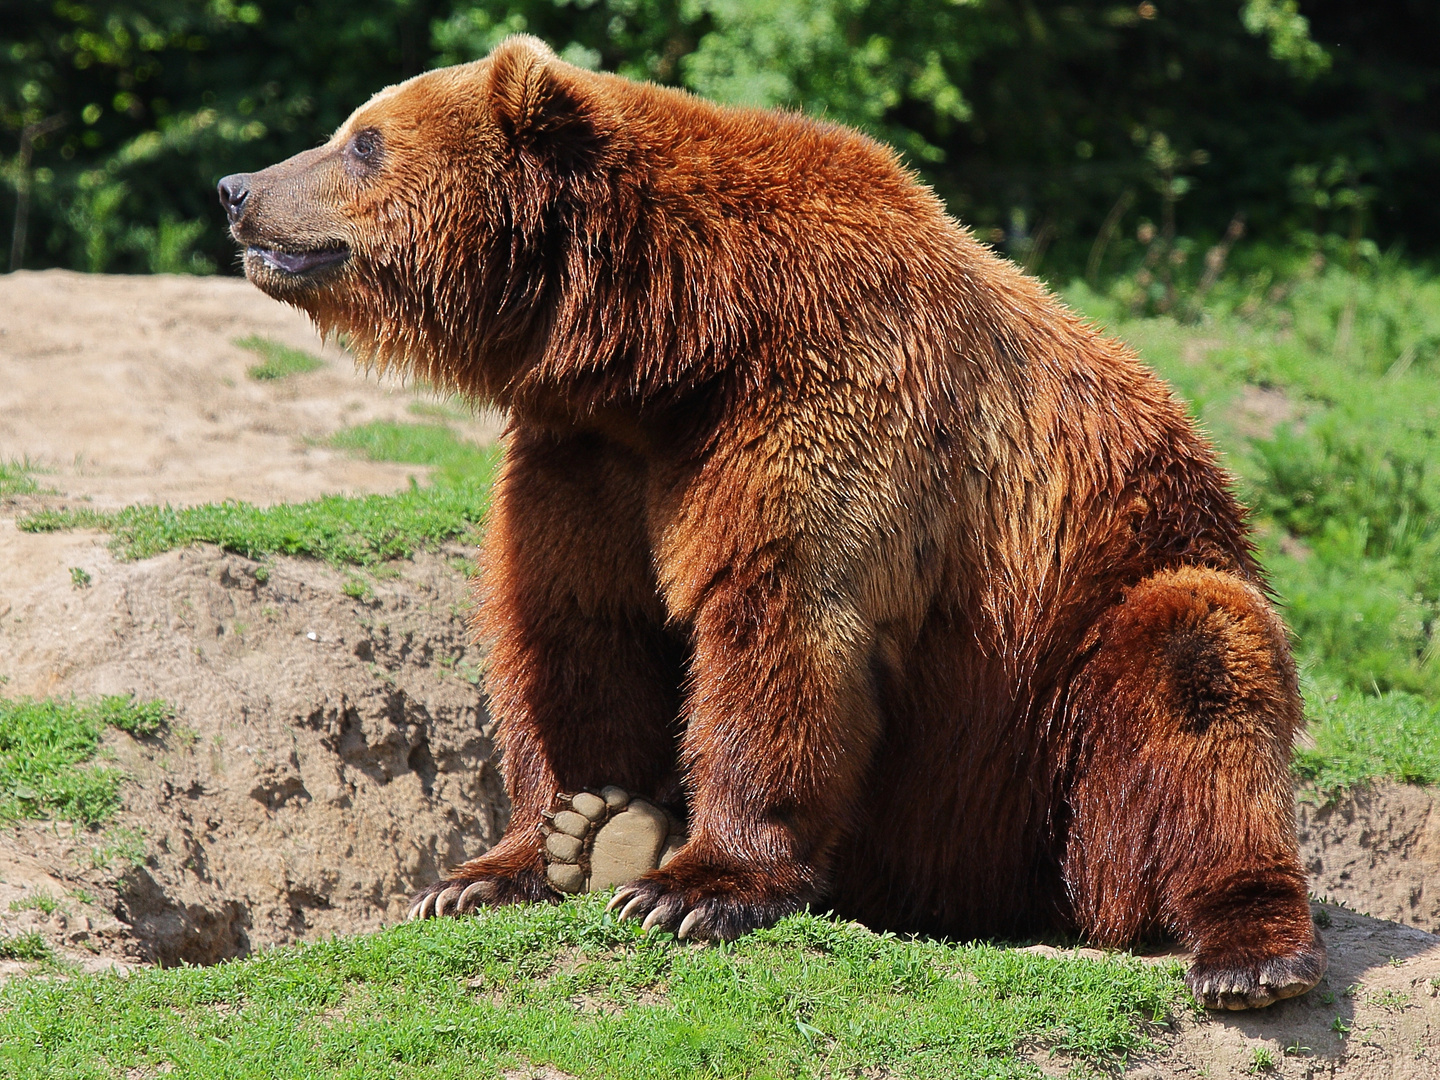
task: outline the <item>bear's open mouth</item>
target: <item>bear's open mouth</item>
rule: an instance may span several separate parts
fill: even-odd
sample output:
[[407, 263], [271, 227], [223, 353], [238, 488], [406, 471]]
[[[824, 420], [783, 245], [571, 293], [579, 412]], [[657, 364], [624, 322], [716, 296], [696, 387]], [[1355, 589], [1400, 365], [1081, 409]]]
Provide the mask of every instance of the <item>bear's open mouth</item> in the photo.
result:
[[346, 261], [349, 255], [349, 247], [343, 246], [297, 252], [290, 252], [277, 249], [254, 246], [247, 247], [247, 255], [260, 259], [266, 266], [287, 274], [299, 275]]

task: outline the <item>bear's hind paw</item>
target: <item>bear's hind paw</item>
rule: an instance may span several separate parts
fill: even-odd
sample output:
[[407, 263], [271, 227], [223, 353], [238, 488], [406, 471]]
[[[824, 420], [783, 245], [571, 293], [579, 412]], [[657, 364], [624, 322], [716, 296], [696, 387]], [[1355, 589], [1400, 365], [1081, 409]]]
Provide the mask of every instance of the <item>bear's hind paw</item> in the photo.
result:
[[1325, 948], [1317, 937], [1313, 944], [1292, 953], [1256, 962], [1228, 963], [1222, 956], [1211, 959], [1197, 957], [1186, 977], [1187, 986], [1198, 1002], [1206, 1009], [1240, 1010], [1266, 1007], [1277, 1001], [1298, 996], [1313, 988], [1324, 974], [1327, 964]]
[[482, 908], [525, 902], [554, 901], [555, 895], [546, 885], [538, 869], [508, 867], [501, 869], [494, 864], [484, 865], [489, 856], [460, 867], [450, 876], [422, 889], [414, 895], [406, 916], [406, 922], [473, 913]]
[[545, 834], [543, 850], [548, 885], [557, 892], [568, 894], [602, 891], [631, 881], [664, 864], [685, 841], [683, 826], [671, 814], [645, 799], [632, 796], [614, 785], [603, 788], [599, 793], [582, 792], [573, 796], [560, 794], [542, 828]]

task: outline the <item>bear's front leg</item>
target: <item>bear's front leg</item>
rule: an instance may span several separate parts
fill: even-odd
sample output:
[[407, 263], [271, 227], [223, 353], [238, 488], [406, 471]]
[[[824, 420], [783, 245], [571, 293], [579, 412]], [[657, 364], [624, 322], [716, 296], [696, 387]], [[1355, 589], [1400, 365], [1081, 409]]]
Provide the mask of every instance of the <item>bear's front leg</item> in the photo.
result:
[[676, 770], [683, 646], [666, 628], [651, 569], [644, 514], [644, 464], [596, 436], [560, 435], [520, 428], [511, 437], [489, 520], [477, 591], [476, 634], [492, 644], [485, 687], [497, 726], [504, 778], [513, 809], [504, 837], [493, 849], [415, 895], [410, 918], [463, 913], [481, 905], [557, 899], [545, 875], [543, 820], [555, 808], [557, 795], [614, 784], [653, 798]]
[[682, 938], [730, 940], [801, 909], [825, 895], [834, 848], [845, 833], [879, 729], [871, 672], [872, 632], [851, 608], [806, 580], [793, 561], [776, 555], [727, 570], [709, 590], [694, 619], [694, 651], [682, 759], [688, 768], [690, 839], [667, 864], [619, 891], [611, 905], [627, 917], [644, 918], [646, 928], [669, 928]]

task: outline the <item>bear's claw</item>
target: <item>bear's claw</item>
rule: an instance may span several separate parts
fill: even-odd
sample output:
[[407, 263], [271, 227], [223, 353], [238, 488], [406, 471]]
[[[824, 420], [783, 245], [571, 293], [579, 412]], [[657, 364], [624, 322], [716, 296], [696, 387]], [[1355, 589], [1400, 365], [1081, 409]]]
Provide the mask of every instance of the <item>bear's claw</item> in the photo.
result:
[[468, 876], [462, 867], [456, 875], [432, 884], [416, 894], [404, 921], [415, 921], [446, 916], [457, 916], [472, 913], [484, 906], [507, 903], [553, 899], [553, 894], [543, 887], [533, 884], [524, 877], [489, 874], [478, 877]]
[[[684, 858], [683, 854], [671, 868], [652, 872], [619, 890], [606, 907], [623, 919], [643, 919], [642, 927], [649, 933], [659, 928], [674, 933], [679, 940], [730, 941], [753, 929], [767, 926], [805, 907], [805, 899], [773, 894], [770, 881], [762, 874], [748, 880], [730, 871], [722, 874], [702, 864], [685, 873], [674, 873]], [[725, 878], [724, 886], [715, 884], [717, 877]]]

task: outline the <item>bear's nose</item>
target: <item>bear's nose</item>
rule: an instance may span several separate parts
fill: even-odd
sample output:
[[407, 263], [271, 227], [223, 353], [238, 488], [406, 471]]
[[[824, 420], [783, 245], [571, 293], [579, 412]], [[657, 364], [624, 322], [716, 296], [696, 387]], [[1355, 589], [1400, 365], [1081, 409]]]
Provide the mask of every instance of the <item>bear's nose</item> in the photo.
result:
[[234, 174], [223, 178], [218, 182], [217, 189], [220, 201], [226, 212], [230, 222], [235, 223], [242, 213], [250, 191], [250, 174]]

